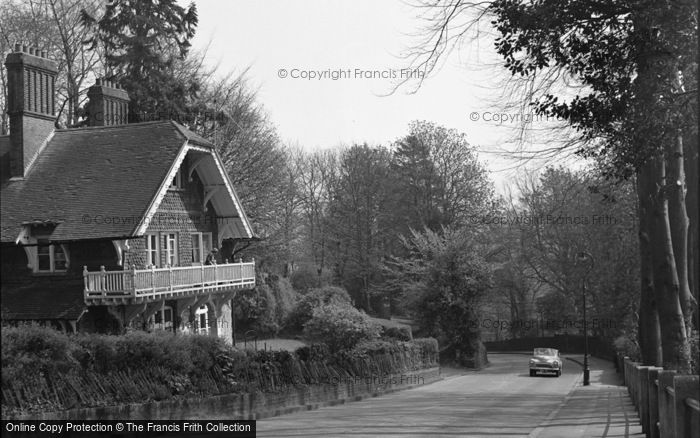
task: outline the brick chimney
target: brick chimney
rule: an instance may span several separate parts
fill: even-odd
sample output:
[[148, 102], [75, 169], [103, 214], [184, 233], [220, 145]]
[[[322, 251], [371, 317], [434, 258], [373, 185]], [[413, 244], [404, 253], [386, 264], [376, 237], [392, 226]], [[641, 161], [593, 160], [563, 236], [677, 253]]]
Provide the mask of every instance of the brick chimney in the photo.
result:
[[14, 52], [7, 55], [5, 64], [7, 68], [8, 77], [7, 88], [8, 93], [7, 110], [10, 121], [10, 177], [24, 177], [29, 166], [54, 131], [55, 95], [55, 81], [58, 71], [57, 63], [47, 58], [46, 51], [41, 51], [32, 47], [21, 46], [16, 43]]
[[87, 93], [89, 100], [87, 107], [88, 121], [88, 126], [108, 126], [128, 123], [128, 114], [129, 98], [128, 93], [117, 84], [113, 82], [102, 79], [97, 79], [96, 84], [90, 87]]

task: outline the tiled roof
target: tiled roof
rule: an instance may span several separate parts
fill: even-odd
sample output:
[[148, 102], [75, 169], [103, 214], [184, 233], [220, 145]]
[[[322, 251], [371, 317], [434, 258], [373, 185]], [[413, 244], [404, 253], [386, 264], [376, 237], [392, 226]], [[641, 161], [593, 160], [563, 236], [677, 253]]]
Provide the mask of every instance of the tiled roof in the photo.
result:
[[1, 189], [2, 205], [0, 221], [2, 242], [13, 242], [20, 233], [23, 224], [34, 222], [53, 222], [58, 224], [51, 236], [52, 241], [131, 237], [154, 197], [186, 140], [204, 146], [213, 147], [206, 140], [172, 121], [161, 121], [126, 125], [58, 130], [40, 154], [24, 179], [5, 182]]
[[80, 287], [64, 287], [60, 285], [56, 287], [48, 287], [36, 288], [32, 286], [13, 288], [2, 288], [1, 315], [2, 320], [46, 320], [51, 319], [78, 320], [87, 307], [84, 301], [83, 292]]

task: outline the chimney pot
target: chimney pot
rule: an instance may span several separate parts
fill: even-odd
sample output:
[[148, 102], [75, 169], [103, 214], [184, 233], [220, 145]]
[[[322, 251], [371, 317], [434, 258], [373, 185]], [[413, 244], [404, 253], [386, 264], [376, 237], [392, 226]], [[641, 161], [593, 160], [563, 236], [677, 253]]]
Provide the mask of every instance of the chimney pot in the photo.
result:
[[21, 50], [21, 44], [17, 43], [15, 43], [14, 47], [14, 51], [16, 52], [20, 52]]
[[43, 50], [41, 52], [41, 57], [43, 58], [47, 58], [47, 51]]
[[[8, 54], [6, 58], [8, 98], [6, 104], [10, 122], [10, 176], [23, 177], [30, 164], [39, 152], [42, 144], [54, 129], [55, 93], [55, 81], [58, 71], [57, 64], [50, 60], [41, 58], [41, 50], [32, 46], [21, 45], [21, 51]], [[20, 48], [20, 44], [16, 44], [14, 48]], [[29, 54], [35, 56], [23, 56]]]
[[128, 111], [129, 97], [127, 92], [119, 87], [117, 82], [107, 78], [96, 79], [95, 85], [90, 88], [87, 93], [89, 100], [87, 105], [89, 117], [88, 122], [88, 126], [105, 126], [123, 124], [128, 123]]

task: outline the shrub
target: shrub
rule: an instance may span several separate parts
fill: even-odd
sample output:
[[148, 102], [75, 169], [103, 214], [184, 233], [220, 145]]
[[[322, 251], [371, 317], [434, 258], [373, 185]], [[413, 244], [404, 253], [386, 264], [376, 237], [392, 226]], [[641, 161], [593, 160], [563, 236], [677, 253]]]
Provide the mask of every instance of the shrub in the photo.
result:
[[330, 304], [315, 308], [311, 319], [305, 325], [305, 333], [312, 339], [320, 340], [328, 344], [329, 348], [333, 351], [352, 349], [359, 341], [379, 338], [381, 327], [370, 319], [367, 315], [352, 307], [345, 305]]
[[1, 340], [2, 348], [1, 356], [3, 381], [7, 379], [31, 380], [46, 375], [66, 374], [80, 367], [81, 362], [86, 360], [86, 354], [79, 346], [72, 342], [68, 335], [48, 327], [40, 326], [36, 324], [23, 324], [16, 327], [3, 327]]
[[175, 374], [186, 374], [193, 370], [194, 366], [187, 345], [193, 337], [177, 336], [172, 333], [162, 332], [150, 333], [139, 331], [133, 331], [121, 336], [117, 336], [116, 347], [118, 358], [117, 363], [120, 369], [131, 369], [161, 367]]
[[411, 327], [407, 325], [396, 322], [389, 319], [377, 318], [370, 318], [375, 322], [382, 326], [381, 336], [382, 338], [391, 340], [391, 339], [403, 341], [409, 341], [413, 339]]
[[118, 336], [95, 334], [79, 334], [73, 339], [87, 352], [88, 358], [82, 365], [84, 369], [89, 369], [97, 372], [104, 373], [110, 372], [116, 370], [121, 360], [117, 348], [117, 344]]
[[322, 361], [327, 360], [330, 356], [330, 351], [327, 344], [322, 343], [318, 343], [314, 344], [308, 345], [298, 348], [295, 353], [300, 360], [307, 361]]
[[297, 302], [295, 307], [288, 320], [288, 326], [295, 330], [301, 330], [307, 322], [311, 319], [314, 309], [326, 305], [335, 305], [351, 307], [351, 299], [346, 290], [338, 287], [330, 286], [313, 289], [301, 296]]
[[616, 351], [623, 353], [624, 356], [628, 356], [634, 360], [639, 360], [641, 357], [639, 347], [636, 341], [628, 336], [622, 335], [613, 340], [613, 344]]
[[317, 272], [311, 267], [306, 266], [294, 271], [291, 275], [291, 284], [295, 290], [304, 293], [314, 288], [318, 288], [321, 284], [321, 280], [319, 277]]
[[433, 362], [437, 362], [439, 353], [439, 349], [438, 342], [435, 338], [417, 338], [412, 341], [412, 343], [420, 348], [424, 355], [424, 357], [429, 357]]
[[396, 339], [402, 341], [410, 341], [412, 338], [411, 330], [410, 327], [390, 327], [384, 326], [381, 335], [383, 338], [387, 338]]
[[[326, 314], [336, 343], [345, 347], [350, 339], [363, 339], [354, 343], [353, 349], [331, 351], [326, 344], [315, 344], [300, 348], [295, 352], [241, 352], [214, 337], [191, 335], [180, 336], [167, 333], [132, 332], [123, 336], [92, 334], [68, 335], [49, 328], [34, 326], [7, 328], [2, 332], [2, 385], [15, 397], [3, 397], [3, 412], [40, 412], [90, 406], [91, 401], [81, 396], [81, 385], [87, 385], [103, 404], [134, 403], [168, 399], [178, 395], [197, 396], [259, 391], [276, 392], [291, 386], [333, 382], [340, 376], [381, 376], [433, 366], [437, 345], [434, 339], [411, 342], [391, 341], [377, 339], [379, 328], [362, 313], [351, 307], [324, 306], [316, 310], [313, 321], [321, 321]], [[117, 374], [126, 374], [127, 383], [116, 383], [124, 377], [113, 377]], [[59, 388], [60, 396], [51, 388]]]
[[395, 354], [403, 350], [404, 345], [398, 341], [391, 341], [380, 339], [364, 341], [358, 343], [352, 350], [352, 354], [359, 356], [370, 356], [376, 354]]
[[279, 331], [280, 327], [277, 321], [277, 308], [274, 291], [270, 285], [263, 281], [259, 281], [258, 285], [252, 290], [239, 291], [232, 302], [233, 307], [235, 311], [234, 315], [240, 323], [240, 329], [243, 330], [251, 329], [256, 331], [259, 336], [270, 335], [274, 335]]

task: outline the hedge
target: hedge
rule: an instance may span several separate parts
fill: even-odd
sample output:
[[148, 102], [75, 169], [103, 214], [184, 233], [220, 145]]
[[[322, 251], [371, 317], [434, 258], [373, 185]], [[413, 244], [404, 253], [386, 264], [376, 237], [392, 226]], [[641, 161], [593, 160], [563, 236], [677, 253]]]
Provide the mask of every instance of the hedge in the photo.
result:
[[326, 342], [333, 352], [352, 348], [360, 342], [379, 338], [381, 331], [381, 326], [375, 322], [364, 313], [349, 305], [331, 305], [318, 306], [314, 309], [311, 319], [304, 324], [304, 332], [309, 339]]
[[35, 326], [5, 327], [2, 333], [2, 411], [8, 413], [19, 412], [52, 411], [80, 407], [90, 407], [143, 402], [193, 396], [202, 396], [259, 391], [274, 392], [293, 386], [335, 382], [344, 377], [365, 377], [401, 373], [435, 366], [438, 360], [437, 342], [433, 339], [417, 339], [412, 342], [374, 340], [360, 343], [352, 349], [333, 352], [324, 343], [303, 347], [294, 352], [239, 351], [215, 337], [134, 332], [121, 336], [90, 334], [69, 335], [49, 328]]

